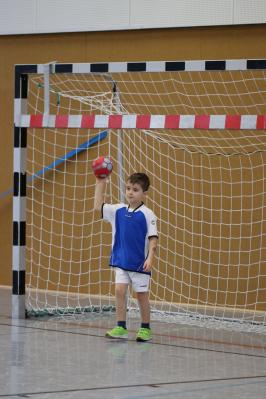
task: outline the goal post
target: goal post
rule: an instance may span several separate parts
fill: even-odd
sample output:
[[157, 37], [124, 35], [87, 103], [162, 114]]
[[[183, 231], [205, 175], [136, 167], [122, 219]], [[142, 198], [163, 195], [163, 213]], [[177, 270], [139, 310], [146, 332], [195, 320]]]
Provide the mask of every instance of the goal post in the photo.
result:
[[[265, 179], [266, 171], [266, 60], [193, 60], [187, 61], [112, 62], [106, 63], [17, 65], [15, 69], [13, 238], [13, 279], [12, 316], [22, 318], [26, 315], [78, 313], [113, 309], [115, 303], [111, 269], [108, 265], [110, 246], [110, 227], [96, 218], [92, 208], [94, 189], [94, 178], [91, 171], [91, 161], [99, 155], [110, 155], [115, 166], [106, 193], [107, 201], [118, 202], [123, 201], [123, 183], [126, 176], [136, 171], [144, 171], [150, 176], [152, 184], [146, 203], [158, 216], [159, 242], [156, 263], [153, 268], [150, 294], [153, 316], [177, 322], [260, 331], [265, 330], [266, 316], [266, 223], [265, 219], [266, 203]], [[136, 299], [131, 295], [130, 308], [136, 308]]]

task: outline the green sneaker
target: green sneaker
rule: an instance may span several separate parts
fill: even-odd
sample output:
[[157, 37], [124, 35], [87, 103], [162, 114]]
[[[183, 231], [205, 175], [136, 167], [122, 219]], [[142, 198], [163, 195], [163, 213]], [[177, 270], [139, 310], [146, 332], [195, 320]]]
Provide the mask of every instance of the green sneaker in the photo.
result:
[[151, 329], [147, 328], [140, 328], [137, 334], [136, 341], [142, 342], [149, 341], [153, 338], [152, 337]]
[[112, 329], [112, 330], [106, 332], [105, 336], [108, 338], [115, 339], [120, 339], [120, 338], [124, 339], [128, 338], [128, 330], [123, 327], [119, 326], [117, 326]]

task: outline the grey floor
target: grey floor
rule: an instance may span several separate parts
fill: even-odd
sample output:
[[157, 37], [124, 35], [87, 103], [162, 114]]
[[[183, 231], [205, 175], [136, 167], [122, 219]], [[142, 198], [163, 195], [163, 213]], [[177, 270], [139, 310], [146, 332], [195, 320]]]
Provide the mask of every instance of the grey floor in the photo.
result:
[[266, 398], [266, 335], [215, 330], [157, 322], [153, 323], [154, 338], [152, 343], [136, 343], [135, 338], [135, 331], [138, 327], [138, 320], [130, 319], [129, 323], [130, 337], [128, 341], [118, 342], [107, 340], [104, 336], [106, 329], [114, 325], [114, 316], [106, 316], [91, 315], [78, 320], [73, 317], [42, 319], [12, 320], [10, 316], [10, 290], [0, 288], [0, 398], [72, 399], [95, 398], [121, 399], [162, 398], [198, 399], [251, 398]]

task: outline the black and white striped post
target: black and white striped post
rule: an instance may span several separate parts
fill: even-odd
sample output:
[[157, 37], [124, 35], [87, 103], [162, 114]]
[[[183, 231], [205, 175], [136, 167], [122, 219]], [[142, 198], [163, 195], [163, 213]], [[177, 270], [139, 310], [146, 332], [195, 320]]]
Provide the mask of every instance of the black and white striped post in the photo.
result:
[[36, 65], [19, 65], [15, 67], [15, 92], [14, 115], [14, 140], [13, 163], [13, 242], [12, 265], [13, 280], [12, 295], [12, 318], [25, 318], [25, 263], [26, 241], [26, 158], [27, 136], [27, 128], [16, 126], [16, 118], [22, 113], [27, 112], [27, 107], [28, 73], [36, 72]]

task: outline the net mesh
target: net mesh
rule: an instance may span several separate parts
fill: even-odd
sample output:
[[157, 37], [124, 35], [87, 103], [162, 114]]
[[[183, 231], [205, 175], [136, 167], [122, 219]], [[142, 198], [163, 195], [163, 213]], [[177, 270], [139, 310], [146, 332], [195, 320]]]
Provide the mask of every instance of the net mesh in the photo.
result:
[[[29, 180], [27, 198], [27, 310], [34, 313], [62, 313], [112, 309], [115, 303], [112, 271], [108, 265], [111, 241], [110, 226], [100, 220], [93, 210], [94, 185], [95, 179], [91, 171], [92, 160], [101, 155], [110, 155], [115, 166], [106, 192], [106, 202], [120, 202], [119, 186], [125, 177], [136, 171], [144, 171], [150, 176], [152, 184], [146, 203], [158, 216], [159, 242], [156, 261], [153, 268], [150, 297], [154, 314], [169, 320], [234, 326], [262, 330], [265, 326], [266, 293], [265, 253], [265, 183], [266, 136], [262, 130], [138, 130], [128, 129], [108, 131], [107, 137], [90, 148], [80, 152], [54, 168], [45, 171], [46, 167], [98, 134], [98, 130], [72, 129], [29, 129], [27, 174], [36, 176]], [[51, 114], [217, 114], [266, 114], [265, 96], [266, 90], [265, 71], [250, 71], [212, 72], [208, 72], [92, 74], [53, 74], [50, 79]], [[29, 81], [28, 110], [30, 114], [42, 113], [44, 93], [43, 76], [33, 75]], [[136, 302], [132, 293], [129, 307], [135, 308]]]

